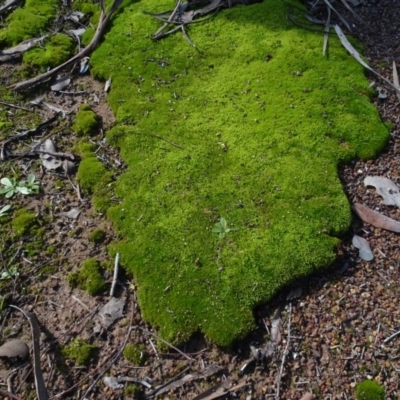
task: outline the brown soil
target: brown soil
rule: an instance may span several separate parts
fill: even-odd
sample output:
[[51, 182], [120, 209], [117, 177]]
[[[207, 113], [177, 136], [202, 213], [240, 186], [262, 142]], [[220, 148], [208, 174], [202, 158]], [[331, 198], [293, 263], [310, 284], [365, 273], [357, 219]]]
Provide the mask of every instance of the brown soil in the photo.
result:
[[[2, 287], [2, 295], [8, 294], [7, 303], [35, 313], [39, 322], [41, 335], [41, 368], [50, 399], [146, 399], [160, 393], [159, 399], [212, 399], [212, 391], [220, 392], [220, 399], [299, 399], [308, 391], [317, 399], [353, 399], [357, 382], [373, 378], [385, 387], [387, 399], [398, 399], [400, 363], [399, 354], [400, 335], [390, 337], [400, 329], [400, 310], [398, 296], [400, 289], [399, 255], [400, 239], [398, 234], [375, 228], [361, 221], [355, 216], [352, 228], [338, 250], [338, 260], [330, 269], [282, 291], [274, 302], [255, 311], [258, 327], [246, 340], [227, 350], [217, 348], [198, 336], [178, 351], [161, 342], [153, 329], [142, 320], [135, 298], [135, 286], [131, 278], [120, 273], [116, 296], [125, 299], [124, 316], [107, 329], [94, 332], [94, 321], [100, 309], [109, 299], [108, 293], [95, 297], [68, 286], [65, 275], [79, 267], [81, 261], [93, 257], [110, 265], [103, 277], [111, 284], [113, 262], [107, 252], [107, 244], [115, 238], [112, 227], [103, 215], [95, 212], [84, 193], [79, 196], [74, 178], [70, 181], [62, 173], [43, 171], [38, 160], [20, 159], [0, 165], [0, 175], [5, 177], [12, 167], [20, 173], [31, 171], [40, 176], [41, 194], [38, 198], [18, 196], [16, 206], [34, 210], [45, 226], [45, 242], [43, 250], [29, 260], [23, 250], [28, 238], [13, 244], [2, 257], [3, 264], [13, 256], [18, 265], [19, 276]], [[355, 161], [339, 170], [343, 185], [351, 203], [359, 202], [400, 221], [400, 211], [393, 207], [384, 206], [373, 188], [364, 187], [363, 180], [368, 175], [385, 176], [400, 185], [400, 141], [399, 100], [394, 92], [388, 88], [388, 98], [374, 100], [384, 120], [392, 123], [391, 141], [378, 159], [366, 162]], [[368, 1], [355, 9], [367, 24], [356, 24], [354, 18], [342, 7], [338, 7], [364, 45], [369, 64], [387, 79], [392, 80], [392, 60], [400, 64], [400, 5], [397, 0]], [[87, 93], [76, 95], [45, 92], [45, 101], [73, 114], [81, 103], [88, 102], [102, 118], [105, 130], [113, 121], [102, 85], [86, 77], [75, 77], [68, 91], [84, 87]], [[0, 399], [34, 399], [35, 381], [31, 361], [0, 361]], [[32, 348], [30, 325], [20, 312], [9, 307], [2, 310], [0, 324], [1, 342], [20, 337]], [[62, 356], [61, 350], [75, 338], [80, 338], [98, 347], [88, 365], [83, 367]], [[117, 174], [124, 166], [115, 151], [107, 147], [101, 131], [93, 140], [98, 149], [97, 156]], [[70, 115], [66, 115], [51, 137], [62, 152], [71, 151], [75, 138], [69, 134]], [[371, 262], [362, 261], [351, 243], [353, 232], [369, 241], [375, 257]], [[121, 353], [126, 343], [143, 345], [144, 365], [136, 365], [125, 360]], [[107, 234], [105, 242], [97, 246], [90, 242], [89, 235], [94, 228], [102, 228]], [[105, 376], [129, 378], [120, 382], [121, 388], [111, 389], [102, 382]], [[77, 219], [70, 219], [63, 214], [73, 208], [79, 208], [81, 213]], [[44, 105], [36, 110], [44, 121], [52, 114]], [[2, 65], [2, 77], [9, 76], [15, 65]], [[278, 335], [272, 325], [274, 315], [281, 318]], [[135, 384], [137, 394], [126, 394], [126, 386]], [[372, 74], [369, 79], [383, 86]], [[54, 254], [45, 250], [54, 245]], [[7, 108], [15, 116], [18, 110]], [[209, 389], [202, 397], [198, 395]]]

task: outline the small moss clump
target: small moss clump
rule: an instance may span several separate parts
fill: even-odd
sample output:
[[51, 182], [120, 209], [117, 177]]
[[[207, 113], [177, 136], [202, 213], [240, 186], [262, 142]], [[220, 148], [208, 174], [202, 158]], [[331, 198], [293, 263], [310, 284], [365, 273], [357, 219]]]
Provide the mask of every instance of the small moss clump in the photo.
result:
[[142, 366], [145, 362], [147, 358], [144, 346], [139, 344], [127, 344], [123, 352], [125, 359], [131, 363], [136, 366]]
[[97, 346], [88, 344], [87, 342], [81, 339], [75, 339], [67, 346], [62, 350], [62, 354], [67, 358], [75, 360], [76, 364], [83, 366], [87, 366], [92, 356], [93, 356], [94, 352], [97, 348]]
[[89, 136], [93, 135], [97, 133], [97, 129], [99, 126], [99, 119], [96, 113], [94, 113], [90, 107], [86, 103], [80, 107], [76, 117], [75, 123], [73, 128], [77, 135], [82, 136]]
[[24, 54], [23, 61], [28, 65], [34, 67], [38, 67], [43, 69], [52, 68], [67, 60], [70, 56], [74, 46], [73, 38], [63, 34], [56, 34], [50, 38], [50, 39], [43, 48], [37, 47]]
[[101, 273], [100, 263], [96, 259], [90, 258], [82, 263], [80, 270], [74, 272], [68, 275], [67, 279], [70, 286], [73, 288], [77, 287], [83, 290], [85, 290], [91, 295], [96, 295], [103, 291], [105, 287], [105, 283]]
[[365, 380], [361, 382], [356, 386], [356, 400], [385, 400], [385, 390], [380, 384], [373, 380]]
[[124, 390], [124, 394], [128, 396], [134, 396], [139, 394], [140, 392], [140, 387], [139, 387], [136, 385], [132, 384], [127, 386], [126, 387]]
[[37, 223], [37, 218], [35, 214], [25, 209], [20, 209], [15, 212], [14, 217], [12, 221], [12, 226], [16, 236], [22, 236], [28, 234]]
[[100, 244], [104, 241], [106, 237], [106, 233], [101, 229], [94, 229], [89, 236], [89, 240], [96, 245]]
[[77, 178], [79, 182], [82, 189], [88, 194], [92, 194], [95, 190], [96, 186], [103, 187], [112, 181], [111, 175], [104, 166], [95, 156], [91, 157], [84, 158], [80, 164], [78, 169]]

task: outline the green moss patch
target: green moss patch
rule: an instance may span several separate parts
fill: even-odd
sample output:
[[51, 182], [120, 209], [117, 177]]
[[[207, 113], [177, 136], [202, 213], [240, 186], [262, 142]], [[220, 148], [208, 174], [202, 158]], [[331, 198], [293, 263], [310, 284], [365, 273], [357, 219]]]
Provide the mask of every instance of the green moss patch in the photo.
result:
[[361, 382], [356, 386], [356, 400], [385, 400], [385, 391], [383, 387], [377, 382], [372, 380], [365, 380]]
[[73, 288], [77, 287], [83, 290], [85, 290], [91, 295], [96, 295], [102, 292], [105, 288], [105, 283], [101, 272], [101, 268], [100, 264], [97, 260], [90, 258], [83, 262], [81, 267], [79, 270], [69, 274], [67, 278], [69, 285]]
[[[108, 138], [120, 147], [128, 169], [115, 185], [122, 204], [109, 209], [109, 215], [125, 240], [113, 247], [120, 252], [123, 264], [133, 273], [138, 284], [138, 298], [144, 317], [158, 328], [164, 338], [175, 343], [188, 339], [193, 332], [200, 331], [218, 344], [227, 345], [247, 334], [254, 327], [253, 308], [258, 304], [269, 301], [283, 285], [327, 266], [334, 260], [338, 236], [350, 227], [351, 211], [337, 174], [338, 164], [354, 157], [371, 158], [386, 145], [388, 134], [369, 98], [368, 83], [361, 68], [332, 36], [330, 40], [329, 59], [321, 57], [323, 36], [296, 27], [286, 19], [287, 4], [283, 1], [269, 0], [250, 6], [237, 6], [219, 13], [215, 18], [189, 27], [189, 35], [199, 49], [193, 49], [179, 32], [155, 43], [148, 37], [160, 27], [160, 22], [142, 15], [143, 10], [158, 12], [173, 8], [173, 1], [144, 0], [138, 3], [128, 3], [114, 19], [104, 41], [91, 58], [92, 72], [103, 80], [113, 77], [109, 99], [118, 121]], [[231, 230], [222, 237], [212, 229], [222, 218]], [[97, 172], [80, 178], [81, 182], [88, 178], [90, 188], [102, 176]]]
[[98, 346], [88, 344], [85, 340], [81, 339], [75, 339], [67, 346], [62, 349], [62, 354], [67, 358], [73, 359], [78, 365], [85, 366], [89, 364], [90, 360]]
[[34, 67], [39, 67], [43, 69], [52, 68], [67, 60], [71, 55], [72, 51], [74, 48], [74, 42], [72, 38], [63, 34], [56, 34], [49, 39], [43, 48], [36, 47], [32, 49], [24, 55], [23, 60], [27, 65]]
[[106, 237], [106, 233], [101, 229], [95, 229], [90, 233], [89, 238], [89, 239], [93, 244], [97, 245], [100, 244], [104, 241]]
[[59, 4], [59, 0], [26, 0], [24, 7], [18, 8], [9, 15], [6, 21], [8, 27], [0, 32], [0, 42], [2, 45], [13, 46], [25, 40], [40, 36], [48, 29], [52, 20], [56, 17]]
[[99, 126], [99, 120], [97, 115], [91, 109], [89, 105], [84, 104], [80, 108], [77, 114], [75, 122], [73, 129], [79, 136], [88, 136], [93, 135], [97, 133], [97, 129]]
[[33, 228], [37, 227], [37, 219], [36, 214], [25, 209], [19, 209], [14, 213], [14, 217], [12, 223], [13, 230], [16, 236], [22, 236], [27, 235], [31, 233]]
[[147, 357], [144, 346], [139, 344], [127, 344], [124, 349], [123, 354], [125, 359], [131, 363], [136, 366], [142, 366], [145, 362]]

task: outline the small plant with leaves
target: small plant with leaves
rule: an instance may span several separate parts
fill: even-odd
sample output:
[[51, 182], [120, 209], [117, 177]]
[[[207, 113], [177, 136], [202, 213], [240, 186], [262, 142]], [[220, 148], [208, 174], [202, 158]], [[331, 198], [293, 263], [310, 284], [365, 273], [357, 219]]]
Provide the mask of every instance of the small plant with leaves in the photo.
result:
[[215, 225], [212, 230], [212, 232], [217, 233], [221, 239], [224, 238], [226, 233], [236, 230], [237, 229], [228, 228], [226, 219], [222, 217], [221, 217], [219, 222], [215, 224]]
[[6, 216], [8, 212], [11, 208], [11, 205], [7, 205], [3, 206], [0, 210], [0, 218]]
[[0, 280], [3, 280], [16, 277], [19, 276], [19, 273], [16, 266], [14, 266], [3, 270], [0, 274]]
[[35, 174], [29, 174], [27, 181], [23, 180], [17, 183], [16, 178], [7, 178], [5, 177], [0, 180], [0, 183], [5, 187], [0, 190], [0, 194], [5, 194], [5, 198], [10, 198], [16, 194], [19, 193], [26, 195], [32, 194], [33, 193], [37, 193], [39, 189], [39, 184], [36, 180]]

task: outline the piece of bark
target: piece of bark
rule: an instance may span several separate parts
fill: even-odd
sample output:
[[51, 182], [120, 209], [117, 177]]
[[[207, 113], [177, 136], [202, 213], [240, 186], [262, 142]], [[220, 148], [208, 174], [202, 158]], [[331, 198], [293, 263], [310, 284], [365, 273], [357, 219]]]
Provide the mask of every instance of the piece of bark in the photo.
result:
[[385, 216], [379, 212], [375, 211], [364, 205], [359, 203], [355, 203], [352, 208], [363, 221], [368, 223], [375, 227], [384, 229], [398, 233], [400, 233], [400, 222]]

